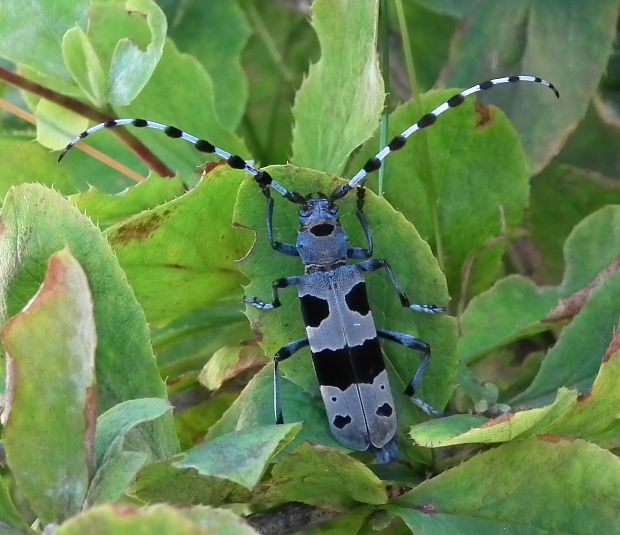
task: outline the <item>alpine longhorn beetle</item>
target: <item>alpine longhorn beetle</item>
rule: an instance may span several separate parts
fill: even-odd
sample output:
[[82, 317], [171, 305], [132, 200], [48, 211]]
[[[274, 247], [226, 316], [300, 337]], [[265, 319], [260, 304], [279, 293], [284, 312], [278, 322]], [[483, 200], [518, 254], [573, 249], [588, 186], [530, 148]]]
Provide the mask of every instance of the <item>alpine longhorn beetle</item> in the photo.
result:
[[[355, 450], [372, 452], [381, 464], [397, 460], [399, 453], [396, 437], [397, 420], [391, 391], [378, 336], [423, 353], [421, 362], [405, 393], [426, 414], [440, 416], [444, 414], [416, 396], [431, 356], [430, 345], [412, 335], [375, 328], [367, 297], [365, 277], [369, 273], [385, 268], [403, 306], [412, 310], [431, 314], [445, 312], [444, 307], [428, 304], [412, 304], [387, 261], [382, 259], [372, 259], [373, 241], [363, 210], [366, 176], [381, 167], [382, 162], [389, 154], [402, 148], [411, 135], [434, 124], [441, 114], [462, 104], [466, 97], [499, 84], [523, 81], [541, 84], [551, 89], [559, 99], [559, 93], [552, 83], [538, 77], [518, 75], [488, 80], [454, 95], [393, 139], [373, 157], [344, 185], [337, 187], [329, 196], [319, 193], [306, 196], [285, 188], [264, 171], [254, 168], [243, 159], [175, 127], [143, 119], [123, 119], [111, 120], [89, 128], [69, 143], [59, 157], [59, 162], [68, 151], [86, 137], [103, 129], [128, 125], [162, 130], [168, 137], [188, 140], [200, 152], [213, 153], [225, 160], [230, 167], [243, 170], [252, 176], [267, 199], [267, 235], [272, 248], [281, 254], [300, 257], [305, 267], [305, 275], [276, 279], [272, 284], [272, 302], [266, 302], [254, 297], [244, 297], [244, 302], [259, 309], [270, 310], [281, 306], [278, 289], [297, 286], [307, 338], [294, 341], [281, 348], [274, 357], [274, 409], [276, 423], [284, 423], [280, 395], [281, 375], [278, 364], [309, 345], [315, 370], [332, 433], [341, 444]], [[283, 243], [273, 238], [273, 199], [270, 195], [270, 187], [288, 200], [302, 206], [299, 212], [300, 227], [296, 244]], [[336, 201], [344, 197], [357, 187], [357, 216], [367, 242], [367, 248], [349, 247], [347, 234], [341, 224]], [[362, 260], [350, 265], [346, 260]]]

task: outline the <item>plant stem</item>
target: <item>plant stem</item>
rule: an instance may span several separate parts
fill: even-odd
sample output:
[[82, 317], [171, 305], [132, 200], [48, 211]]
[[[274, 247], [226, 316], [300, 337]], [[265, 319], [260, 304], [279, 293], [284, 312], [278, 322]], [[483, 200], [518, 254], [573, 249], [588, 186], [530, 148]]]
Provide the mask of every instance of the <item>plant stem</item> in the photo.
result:
[[[37, 83], [27, 79], [20, 75], [0, 66], [0, 79], [9, 84], [39, 96], [56, 104], [97, 122], [103, 122], [115, 119], [115, 117], [97, 110], [71, 97], [59, 93]], [[161, 176], [171, 177], [176, 174], [168, 167], [140, 141], [127, 130], [123, 128], [110, 129], [124, 141], [127, 146], [151, 169]]]
[[[389, 23], [388, 0], [380, 0], [380, 20], [382, 25], [381, 30], [381, 45], [382, 73], [386, 97], [390, 94], [390, 70], [389, 47]], [[386, 104], [383, 112], [380, 124], [379, 150], [387, 144], [389, 117]], [[379, 169], [378, 178], [378, 195], [383, 196], [384, 183], [387, 161], [384, 161]]]
[[[134, 181], [141, 182], [145, 180], [143, 176], [128, 167], [89, 145], [84, 144], [80, 144], [75, 147], [86, 153]], [[36, 125], [37, 121], [35, 117], [31, 114], [9, 102], [0, 98], [0, 107], [10, 113], [31, 124]]]

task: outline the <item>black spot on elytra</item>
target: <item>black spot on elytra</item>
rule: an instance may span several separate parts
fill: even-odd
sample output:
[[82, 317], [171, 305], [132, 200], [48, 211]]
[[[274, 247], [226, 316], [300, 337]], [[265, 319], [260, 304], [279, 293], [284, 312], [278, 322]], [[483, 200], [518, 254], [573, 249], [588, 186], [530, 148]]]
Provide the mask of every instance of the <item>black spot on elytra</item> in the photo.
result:
[[351, 417], [348, 415], [344, 416], [340, 415], [336, 415], [338, 416], [334, 417], [333, 422], [334, 426], [338, 428], [338, 429], [342, 429], [352, 421]]
[[349, 310], [357, 312], [363, 316], [366, 316], [369, 312], [369, 305], [364, 281], [354, 285], [345, 297], [346, 304]]
[[324, 319], [326, 319], [329, 315], [329, 305], [327, 301], [323, 299], [310, 295], [303, 295], [300, 300], [303, 318], [306, 326], [313, 327], [318, 327]]
[[389, 417], [393, 414], [393, 410], [391, 406], [391, 405], [386, 402], [386, 403], [377, 408], [376, 413], [378, 416]]

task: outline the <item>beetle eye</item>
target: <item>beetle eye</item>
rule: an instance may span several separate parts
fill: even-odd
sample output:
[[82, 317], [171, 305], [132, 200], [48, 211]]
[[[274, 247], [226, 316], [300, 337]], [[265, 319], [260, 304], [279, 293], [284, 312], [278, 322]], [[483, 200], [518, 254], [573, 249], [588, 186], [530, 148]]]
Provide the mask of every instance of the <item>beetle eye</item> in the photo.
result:
[[299, 215], [302, 217], [307, 217], [310, 215], [311, 211], [309, 207], [305, 206], [299, 211]]
[[331, 204], [328, 208], [329, 212], [334, 215], [338, 213], [338, 208], [335, 204]]

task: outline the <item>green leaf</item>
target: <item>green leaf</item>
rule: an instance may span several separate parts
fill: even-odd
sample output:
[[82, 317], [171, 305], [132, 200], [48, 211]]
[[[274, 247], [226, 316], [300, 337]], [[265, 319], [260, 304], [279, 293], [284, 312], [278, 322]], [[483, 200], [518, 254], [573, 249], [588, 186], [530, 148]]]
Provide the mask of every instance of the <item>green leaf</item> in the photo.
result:
[[172, 410], [171, 405], [165, 400], [158, 398], [144, 398], [125, 401], [116, 405], [108, 410], [99, 417], [97, 422], [96, 445], [96, 466], [100, 466], [113, 444], [121, 439], [134, 428], [142, 423], [152, 421]]
[[127, 37], [118, 42], [111, 59], [109, 81], [109, 101], [114, 106], [125, 106], [131, 103], [142, 90], [149, 80], [162, 56], [166, 38], [167, 24], [165, 16], [156, 3], [151, 0], [127, 0], [125, 7], [129, 14], [144, 16], [152, 38], [144, 52]]
[[296, 91], [300, 86], [308, 70], [311, 58], [317, 58], [320, 53], [316, 34], [310, 24], [305, 12], [297, 9], [282, 9], [282, 4], [261, 0], [255, 7], [250, 3], [246, 13], [254, 31], [244, 52], [244, 64], [248, 70], [248, 78], [251, 83], [247, 108], [243, 124], [245, 137], [251, 147], [252, 154], [263, 164], [285, 163], [290, 159], [293, 116], [291, 110]]
[[[471, 362], [494, 349], [528, 335], [549, 329], [552, 324], [543, 322], [557, 306], [562, 298], [567, 298], [592, 283], [602, 272], [608, 268], [620, 253], [620, 238], [615, 230], [620, 220], [620, 207], [609, 206], [590, 215], [577, 225], [565, 243], [564, 251], [566, 270], [562, 284], [557, 287], [537, 287], [530, 280], [520, 276], [510, 276], [498, 282], [495, 286], [472, 300], [461, 319], [462, 334], [458, 346], [458, 354], [464, 362]], [[585, 349], [587, 357], [573, 353], [574, 366], [580, 367], [584, 358], [601, 359], [610, 337], [607, 341], [601, 340], [598, 356], [591, 348]], [[548, 391], [556, 390], [561, 384], [570, 385], [575, 384], [558, 382], [557, 377]], [[595, 369], [590, 366], [589, 373], [595, 373]]]
[[22, 518], [13, 501], [10, 493], [4, 480], [0, 480], [0, 529], [3, 535], [31, 535], [34, 533], [29, 527], [24, 518]]
[[[149, 82], [135, 99], [128, 106], [114, 106], [114, 110], [120, 117], [141, 117], [155, 120], [162, 123], [174, 125], [199, 137], [204, 137], [214, 144], [230, 152], [248, 157], [249, 153], [238, 136], [221, 124], [215, 104], [213, 82], [203, 66], [192, 56], [179, 52], [173, 41], [167, 39], [163, 55]], [[193, 145], [182, 140], [174, 140], [157, 131], [143, 131], [134, 130], [135, 135], [146, 141], [151, 149], [170, 166], [184, 176], [191, 177], [196, 174], [196, 167], [204, 163], [206, 155], [197, 151]], [[170, 80], [174, 80], [174, 86], [170, 85]]]
[[304, 531], [305, 535], [357, 535], [365, 521], [373, 511], [371, 507], [357, 507], [352, 511], [345, 515], [341, 515], [333, 520], [308, 529]]
[[216, 390], [220, 388], [223, 383], [235, 377], [239, 374], [250, 369], [259, 366], [263, 366], [266, 362], [266, 358], [262, 350], [254, 345], [240, 345], [236, 346], [224, 346], [217, 350], [205, 365], [199, 374], [198, 379], [200, 383], [210, 390]]
[[[215, 105], [218, 116], [224, 126], [232, 130], [238, 127], [243, 115], [248, 97], [246, 76], [241, 63], [241, 56], [252, 32], [245, 14], [240, 8], [238, 2], [230, 0], [226, 2], [193, 2], [179, 5], [174, 15], [175, 24], [171, 25], [169, 35], [183, 52], [191, 54], [202, 62], [212, 79]], [[203, 31], [206, 26], [210, 31]]]
[[[250, 243], [249, 236], [231, 227], [231, 216], [240, 179], [244, 176], [241, 172], [219, 167], [203, 179], [196, 187], [185, 194], [159, 206], [146, 210], [123, 222], [107, 229], [106, 234], [150, 322], [165, 322], [226, 297], [236, 296], [240, 300], [240, 287], [244, 279], [234, 262], [244, 255]], [[172, 292], [152, 292], [156, 287], [176, 289]]]
[[387, 502], [387, 493], [380, 479], [367, 467], [361, 462], [334, 449], [303, 444], [275, 465], [271, 473], [271, 478], [262, 488], [258, 489], [258, 496], [254, 498], [260, 502], [299, 502], [333, 510], [345, 511], [358, 503], [380, 505]]
[[[32, 138], [28, 136], [18, 135], [0, 134], [0, 158], [2, 162], [2, 173], [0, 177], [0, 197], [4, 197], [11, 187], [26, 182], [34, 181], [52, 186], [61, 192], [67, 194], [78, 191], [82, 187], [87, 187], [87, 181], [73, 173], [75, 167], [70, 161], [68, 166], [60, 166], [49, 156], [49, 151], [32, 142]], [[25, 161], [29, 162], [27, 166], [23, 165]]]
[[[0, 235], [0, 256], [4, 259], [0, 266], [0, 317], [2, 321], [22, 308], [36, 291], [44, 277], [47, 260], [55, 251], [68, 246], [87, 274], [95, 306], [95, 319], [97, 331], [97, 358], [98, 400], [101, 411], [128, 399], [147, 397], [166, 398], [165, 386], [158, 372], [151, 348], [148, 328], [143, 314], [109, 245], [94, 225], [69, 202], [56, 192], [39, 185], [21, 185], [11, 190], [5, 200], [0, 216], [3, 231]], [[143, 435], [145, 451], [150, 451], [157, 457], [169, 457], [178, 447], [171, 416], [167, 416], [147, 427]]]
[[[234, 431], [249, 430], [257, 426], [266, 426], [275, 423], [273, 389], [273, 366], [265, 366], [248, 384], [241, 394], [218, 422], [209, 429], [206, 440], [211, 440], [215, 438]], [[337, 443], [330, 433], [324, 409], [318, 398], [318, 386], [315, 396], [311, 395], [301, 387], [284, 378], [281, 385], [281, 397], [285, 422], [303, 422], [304, 426], [293, 443], [294, 447], [305, 441], [333, 447], [345, 451], [349, 451]]]
[[165, 501], [182, 504], [195, 503], [218, 505], [227, 501], [232, 492], [236, 496], [232, 501], [247, 501], [249, 491], [259, 482], [273, 457], [292, 440], [301, 428], [301, 423], [292, 424], [261, 426], [219, 436], [209, 442], [201, 444], [168, 461], [163, 461], [147, 466], [140, 472], [131, 492], [143, 500], [152, 501]]
[[575, 225], [588, 215], [610, 203], [620, 203], [620, 185], [618, 181], [590, 171], [586, 169], [564, 164], [552, 164], [533, 181], [531, 194], [529, 224], [537, 247], [541, 255], [545, 280], [560, 280], [564, 265], [562, 251], [564, 243]]
[[218, 509], [206, 506], [197, 506], [183, 509], [183, 514], [201, 527], [209, 529], [209, 533], [220, 535], [258, 535], [258, 533], [253, 529], [241, 518], [229, 510], [225, 509]]
[[577, 316], [562, 331], [555, 345], [550, 349], [542, 363], [538, 373], [529, 387], [512, 400], [516, 403], [534, 403], [550, 395], [561, 385], [574, 386], [583, 392], [590, 388], [597, 373], [620, 317], [620, 271], [617, 271], [598, 288], [594, 291]]
[[90, 1], [80, 0], [60, 4], [44, 2], [4, 2], [0, 19], [0, 55], [16, 63], [26, 65], [42, 74], [66, 81], [71, 79], [64, 65], [61, 50], [62, 37], [66, 30], [77, 25], [85, 29], [87, 22], [87, 17]]
[[156, 207], [183, 194], [184, 190], [182, 181], [177, 178], [162, 178], [156, 175], [152, 175], [145, 181], [115, 194], [108, 194], [94, 187], [84, 192], [72, 196], [71, 199], [77, 207], [100, 227], [107, 227], [148, 209]]
[[[541, 76], [553, 82], [561, 93], [561, 101], [555, 102], [550, 92], [542, 88], [520, 86], [511, 91], [495, 90], [491, 99], [495, 102], [501, 102], [519, 132], [533, 172], [537, 173], [557, 154], [569, 135], [583, 117], [605, 70], [615, 36], [618, 5], [617, 0], [603, 0], [585, 5], [579, 0], [551, 0], [543, 2], [519, 0], [513, 2], [485, 3], [476, 6], [466, 27], [455, 35], [451, 59], [445, 71], [451, 73], [449, 83], [467, 87], [492, 77], [518, 73]], [[557, 60], [567, 57], [566, 42], [570, 43], [570, 63]]]
[[77, 26], [65, 32], [62, 42], [62, 50], [64, 61], [74, 80], [95, 107], [100, 108], [106, 104], [106, 79], [101, 62], [91, 42], [83, 29]]
[[462, 335], [458, 343], [458, 354], [464, 363], [470, 363], [490, 351], [529, 335], [547, 330], [551, 327], [542, 323], [543, 319], [548, 316], [558, 303], [559, 293], [557, 288], [539, 287], [528, 278], [518, 275], [511, 275], [498, 281], [492, 288], [473, 299], [461, 318]]
[[57, 535], [83, 535], [87, 533], [95, 535], [151, 535], [155, 533], [159, 535], [211, 535], [212, 533], [209, 529], [201, 527], [190, 519], [185, 512], [164, 504], [140, 508], [130, 505], [104, 505], [93, 508], [71, 519], [56, 529]]
[[[135, 481], [127, 493], [136, 497], [143, 503], [153, 503], [166, 502], [186, 506], [190, 504], [206, 504], [217, 506], [228, 501], [241, 502], [248, 501], [248, 491], [234, 482], [216, 477], [202, 476], [193, 469], [182, 469], [166, 461], [161, 461], [146, 466], [139, 472]], [[236, 498], [231, 500], [231, 494]]]
[[51, 256], [46, 277], [39, 291], [22, 312], [7, 323], [2, 334], [2, 340], [7, 356], [8, 395], [3, 416], [5, 446], [8, 463], [20, 489], [39, 518], [46, 523], [63, 520], [79, 512], [85, 497], [93, 464], [96, 409], [95, 378], [95, 351], [97, 339], [93, 314], [93, 302], [86, 275], [69, 250], [65, 249]]
[[[549, 437], [511, 443], [481, 454], [421, 484], [408, 494], [391, 503], [388, 508], [391, 513], [401, 517], [412, 531], [421, 535], [437, 534], [448, 535], [494, 535], [503, 532], [527, 535], [555, 533], [578, 535], [613, 532], [617, 524], [617, 512], [620, 501], [620, 461], [609, 452], [587, 442]], [[486, 493], [472, 492], [472, 489], [486, 489]], [[562, 474], [560, 487], [557, 474]]]
[[466, 415], [457, 415], [418, 424], [411, 429], [410, 435], [415, 442], [425, 447], [441, 447], [473, 443], [490, 443], [505, 442], [520, 438], [549, 433], [555, 423], [566, 417], [574, 408], [577, 402], [577, 391], [561, 388], [554, 402], [544, 407], [521, 411], [514, 413], [509, 413], [488, 421], [478, 416]]
[[620, 392], [617, 385], [620, 380], [620, 330], [616, 329], [614, 336], [590, 392], [579, 397], [575, 406], [565, 418], [552, 425], [549, 433], [561, 435], [567, 435], [586, 439], [608, 449], [617, 448], [620, 444], [620, 430], [617, 424], [616, 408], [619, 402]]
[[312, 7], [312, 23], [318, 36], [321, 48], [321, 59], [311, 66], [307, 77], [297, 93], [293, 113], [295, 120], [292, 161], [301, 166], [318, 169], [337, 174], [341, 174], [349, 154], [370, 136], [378, 124], [383, 105], [384, 89], [379, 69], [376, 48], [378, 5], [376, 1], [360, 2], [353, 0], [317, 0]]
[[302, 427], [300, 423], [265, 426], [220, 436], [206, 443], [194, 447], [184, 453], [182, 458], [174, 462], [175, 467], [195, 469], [200, 475], [219, 478], [234, 482], [250, 490], [255, 487], [262, 477], [269, 462], [276, 453], [293, 440]]
[[[158, 366], [162, 375], [172, 380], [190, 372], [193, 381], [204, 365], [212, 356], [218, 350], [223, 346], [253, 339], [247, 320], [240, 309], [239, 298], [216, 303], [182, 316], [173, 322], [152, 331], [153, 346], [157, 357]], [[175, 387], [169, 384], [169, 388]]]
[[36, 140], [45, 147], [54, 150], [58, 150], [65, 147], [70, 140], [74, 137], [70, 132], [86, 130], [88, 123], [88, 119], [68, 109], [47, 100], [41, 99], [36, 106], [35, 114], [37, 121], [37, 136]]
[[145, 464], [148, 460], [148, 455], [142, 452], [124, 451], [118, 451], [103, 462], [93, 477], [86, 497], [84, 509], [90, 508], [97, 504], [113, 502], [121, 500], [125, 493], [136, 477], [139, 471]]
[[[487, 288], [496, 280], [502, 269], [502, 257], [505, 247], [499, 236], [520, 224], [527, 204], [529, 186], [526, 160], [516, 133], [504, 114], [496, 108], [479, 106], [473, 98], [443, 115], [432, 128], [413, 135], [406, 148], [390, 156], [386, 163], [384, 192], [386, 199], [410, 221], [438, 255], [441, 266], [446, 275], [455, 310], [474, 295]], [[456, 89], [431, 91], [398, 107], [389, 117], [388, 139], [399, 134], [456, 93]], [[377, 152], [379, 146], [377, 134], [360, 151], [348, 166], [349, 174], [353, 175]], [[465, 275], [468, 262], [473, 262], [470, 275]], [[376, 177], [370, 177], [368, 184], [374, 189]]]

